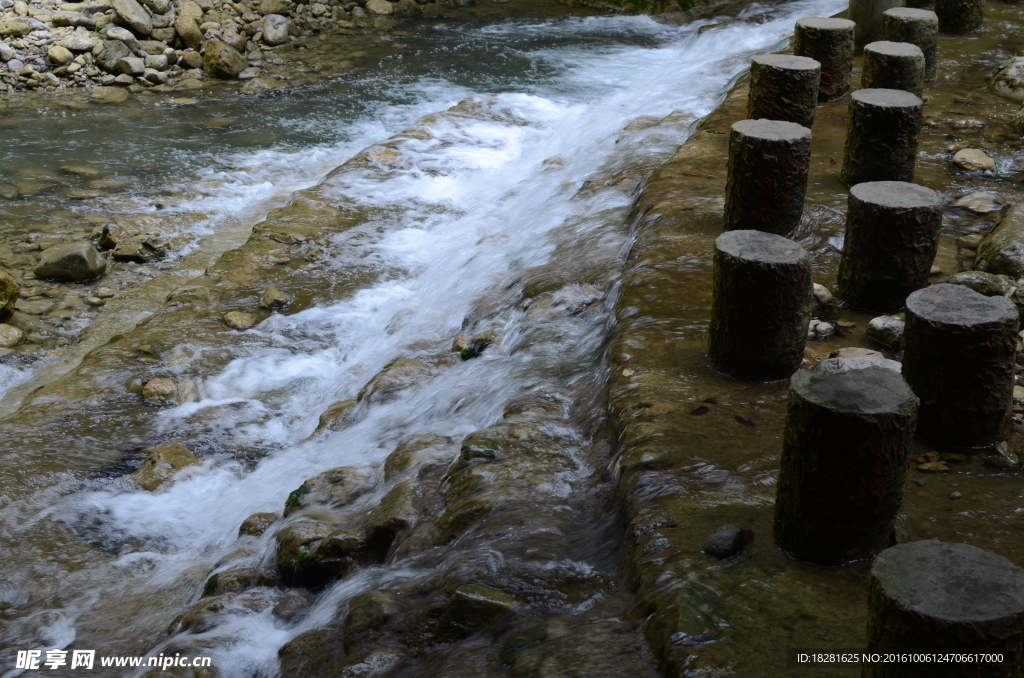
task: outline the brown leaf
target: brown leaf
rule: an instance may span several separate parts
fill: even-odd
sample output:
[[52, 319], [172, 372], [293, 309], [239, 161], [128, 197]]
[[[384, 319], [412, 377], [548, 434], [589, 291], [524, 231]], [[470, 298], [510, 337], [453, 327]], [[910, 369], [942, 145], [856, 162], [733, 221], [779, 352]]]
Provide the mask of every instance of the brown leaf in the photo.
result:
[[691, 411], [690, 415], [703, 415], [710, 411], [710, 408], [706, 406], [701, 406]]
[[752, 417], [736, 416], [735, 419], [738, 423], [748, 427], [754, 427], [758, 423], [757, 419]]

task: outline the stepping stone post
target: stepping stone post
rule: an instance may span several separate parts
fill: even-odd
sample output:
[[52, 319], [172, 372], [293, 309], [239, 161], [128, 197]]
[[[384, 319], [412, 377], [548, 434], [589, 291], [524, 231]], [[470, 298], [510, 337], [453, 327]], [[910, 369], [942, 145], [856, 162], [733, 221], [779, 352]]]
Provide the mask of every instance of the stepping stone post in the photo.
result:
[[925, 58], [925, 79], [930, 80], [935, 78], [937, 63], [937, 49], [938, 17], [934, 12], [908, 6], [886, 10], [883, 15], [883, 40], [892, 42], [913, 44], [921, 50]]
[[792, 122], [809, 128], [813, 122], [818, 98], [818, 89], [821, 72], [821, 64], [813, 58], [782, 54], [759, 55], [752, 59], [746, 118], [778, 120]]
[[984, 0], [935, 0], [935, 10], [938, 20], [938, 27], [940, 32], [948, 34], [963, 34], [980, 28], [983, 23]]
[[860, 183], [852, 187], [849, 194], [845, 238], [838, 276], [839, 296], [855, 308], [888, 313], [902, 309], [909, 294], [927, 285], [931, 267], [935, 257], [942, 218], [942, 200], [936, 191], [906, 182], [881, 181]]
[[[874, 561], [870, 572], [866, 654], [948, 654], [976, 655], [973, 662], [919, 663], [864, 663], [861, 678], [897, 678], [923, 676], [983, 676], [987, 678], [1021, 677], [1024, 658], [1024, 570], [1000, 555], [966, 544], [925, 540], [896, 545], [882, 552]], [[997, 655], [1002, 661], [980, 661], [978, 655]]]
[[820, 63], [820, 75], [818, 91], [818, 101], [823, 102], [840, 98], [849, 91], [854, 45], [854, 22], [845, 19], [831, 18], [804, 18], [796, 22], [794, 42], [794, 53], [798, 56], [814, 59]]
[[851, 0], [848, 12], [848, 18], [856, 23], [855, 36], [855, 48], [857, 55], [861, 52], [866, 44], [882, 39], [883, 14], [886, 10], [904, 5], [902, 0]]
[[909, 462], [910, 447], [915, 428], [918, 400], [899, 373], [878, 365], [836, 374], [819, 374], [800, 370], [791, 378], [775, 510], [774, 528], [777, 545], [798, 559], [831, 566], [876, 555], [892, 543], [896, 516], [903, 499]]
[[787, 378], [796, 370], [802, 361], [812, 302], [811, 266], [808, 254], [799, 244], [777, 235], [754, 230], [734, 230], [723, 234], [715, 240], [713, 271], [714, 284], [709, 337], [709, 358], [717, 370], [741, 379], [765, 381]]
[[923, 101], [911, 92], [889, 89], [863, 89], [853, 93], [850, 101], [844, 157], [840, 178], [848, 186], [868, 181], [912, 181], [923, 112]]
[[908, 91], [919, 97], [923, 92], [926, 64], [925, 56], [920, 48], [910, 43], [883, 41], [871, 42], [863, 48], [862, 88], [888, 89]]
[[1019, 312], [1013, 302], [1002, 296], [986, 297], [963, 285], [937, 284], [912, 293], [906, 300], [906, 324], [903, 342], [904, 348], [903, 375], [921, 401], [918, 431], [921, 437], [933, 443], [961, 447], [986, 447], [1000, 440], [1002, 427], [1007, 423], [1011, 408], [1019, 325]]
[[787, 235], [798, 225], [803, 211], [810, 162], [811, 132], [807, 128], [791, 122], [768, 120], [742, 120], [733, 124], [730, 133], [724, 216], [725, 230], [751, 229]]

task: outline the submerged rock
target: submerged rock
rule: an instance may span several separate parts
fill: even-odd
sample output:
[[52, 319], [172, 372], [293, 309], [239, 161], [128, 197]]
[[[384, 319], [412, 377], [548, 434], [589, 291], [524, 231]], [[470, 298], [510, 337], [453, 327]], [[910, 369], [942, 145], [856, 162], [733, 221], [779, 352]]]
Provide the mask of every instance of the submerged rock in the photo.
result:
[[346, 575], [364, 555], [366, 543], [362, 536], [341, 528], [335, 519], [322, 515], [302, 516], [276, 534], [278, 546], [277, 568], [284, 582], [289, 585], [312, 588], [318, 588], [330, 581]]
[[366, 384], [358, 395], [358, 400], [373, 403], [385, 401], [400, 391], [406, 389], [431, 373], [431, 366], [425, 359], [400, 359], [386, 365], [384, 369]]
[[1008, 275], [1016, 279], [1024, 276], [1024, 209], [1019, 209], [1014, 203], [1003, 207], [995, 229], [983, 240], [979, 246], [975, 265], [975, 269], [990, 273]]
[[980, 149], [968, 148], [958, 151], [953, 157], [953, 163], [955, 167], [968, 172], [973, 172], [990, 171], [995, 169], [995, 162], [990, 156]]
[[990, 191], [975, 191], [963, 196], [953, 203], [953, 206], [962, 208], [976, 214], [982, 215], [997, 211], [1001, 208], [1003, 201], [998, 194]]
[[262, 512], [252, 514], [243, 521], [239, 529], [239, 536], [261, 536], [279, 518], [278, 514], [266, 512]]
[[90, 280], [100, 276], [106, 271], [108, 261], [102, 257], [90, 243], [82, 241], [53, 246], [43, 252], [40, 263], [35, 267], [34, 272], [37, 278], [74, 282]]
[[382, 627], [401, 612], [402, 608], [401, 602], [398, 596], [392, 593], [380, 590], [370, 590], [356, 596], [350, 601], [348, 615], [345, 622], [344, 641], [346, 650], [351, 652], [354, 648], [358, 647], [366, 635]]
[[742, 527], [735, 525], [725, 525], [715, 530], [707, 539], [704, 550], [706, 554], [718, 559], [724, 559], [732, 556], [742, 551], [744, 540], [744, 531]]
[[324, 472], [307, 480], [298, 488], [290, 493], [285, 505], [284, 512], [285, 518], [303, 508], [316, 505], [330, 507], [340, 507], [348, 504], [372, 489], [372, 472], [366, 469], [351, 467], [338, 467]]
[[338, 430], [348, 424], [351, 420], [352, 412], [358, 402], [354, 399], [349, 399], [343, 401], [337, 402], [328, 407], [320, 416], [317, 428], [314, 433], [319, 433]]
[[518, 606], [514, 598], [502, 591], [479, 585], [463, 585], [456, 590], [445, 606], [438, 623], [437, 634], [440, 639], [454, 640], [471, 635], [500, 621], [516, 610]]
[[901, 347], [905, 324], [903, 320], [895, 316], [879, 316], [870, 321], [867, 328], [867, 337], [881, 344], [890, 348], [897, 349]]
[[407, 657], [404, 652], [395, 648], [376, 648], [346, 659], [340, 666], [337, 674], [338, 678], [369, 678], [386, 675], [389, 671]]
[[0, 321], [10, 318], [13, 313], [21, 291], [20, 285], [8, 274], [0, 271]]
[[157, 378], [148, 381], [143, 386], [141, 394], [146, 402], [157, 404], [170, 404], [178, 401], [178, 390], [176, 385], [173, 380], [166, 378]]
[[264, 308], [273, 309], [277, 309], [285, 307], [293, 301], [293, 297], [279, 290], [274, 286], [270, 284], [265, 290], [261, 297], [260, 306]]
[[411, 530], [419, 521], [419, 514], [415, 507], [416, 491], [416, 484], [410, 480], [397, 484], [370, 514], [366, 530], [368, 547], [379, 560], [384, 560], [396, 537]]
[[186, 447], [178, 443], [167, 443], [146, 448], [148, 455], [142, 466], [130, 475], [142, 488], [151, 491], [156, 489], [181, 470], [188, 467], [201, 465], [200, 460]]
[[256, 323], [256, 317], [248, 313], [237, 311], [232, 311], [225, 314], [223, 318], [225, 324], [234, 329], [241, 330], [245, 330], [250, 328]]

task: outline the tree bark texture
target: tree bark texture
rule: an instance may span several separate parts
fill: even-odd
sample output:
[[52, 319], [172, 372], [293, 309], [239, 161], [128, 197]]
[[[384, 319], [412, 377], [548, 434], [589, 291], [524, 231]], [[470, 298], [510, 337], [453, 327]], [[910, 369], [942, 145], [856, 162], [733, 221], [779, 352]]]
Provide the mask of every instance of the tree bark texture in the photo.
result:
[[938, 18], [939, 31], [948, 34], [964, 34], [979, 28], [983, 25], [984, 0], [935, 0], [935, 12]]
[[918, 9], [909, 6], [901, 8], [894, 8], [886, 11], [883, 16], [883, 41], [910, 43], [918, 47], [922, 52], [925, 58], [925, 80], [933, 80], [936, 74], [937, 58], [938, 17], [933, 11]]
[[818, 101], [823, 102], [833, 100], [843, 96], [849, 91], [853, 57], [855, 24], [849, 20], [833, 18], [807, 18], [796, 21], [794, 42], [794, 51], [796, 55], [813, 59], [822, 64], [818, 90]]
[[923, 100], [908, 92], [888, 89], [863, 89], [851, 94], [843, 165], [840, 178], [847, 186], [869, 181], [912, 181], [923, 112]]
[[904, 5], [902, 0], [851, 0], [848, 12], [848, 18], [856, 23], [855, 36], [855, 53], [859, 54], [866, 44], [882, 39], [883, 14], [886, 10]]
[[908, 91], [919, 97], [923, 94], [926, 60], [922, 50], [913, 44], [902, 42], [879, 41], [865, 45], [862, 75], [862, 88], [888, 89]]
[[747, 118], [786, 121], [809, 127], [813, 124], [818, 98], [818, 89], [821, 72], [821, 64], [813, 58], [781, 54], [759, 55], [752, 59], [747, 111]]

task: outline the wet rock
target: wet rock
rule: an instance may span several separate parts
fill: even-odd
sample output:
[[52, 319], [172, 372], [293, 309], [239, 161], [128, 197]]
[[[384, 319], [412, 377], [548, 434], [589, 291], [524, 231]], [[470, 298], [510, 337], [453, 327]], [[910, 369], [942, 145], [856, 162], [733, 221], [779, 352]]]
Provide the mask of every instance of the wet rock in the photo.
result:
[[350, 467], [339, 467], [325, 472], [307, 480], [298, 488], [291, 493], [285, 503], [284, 516], [287, 517], [298, 510], [316, 505], [331, 507], [345, 506], [372, 489], [372, 472], [366, 469]]
[[460, 333], [454, 338], [452, 346], [452, 352], [459, 353], [470, 348], [472, 344], [470, 336], [465, 334]]
[[968, 148], [958, 151], [953, 158], [953, 163], [956, 168], [969, 172], [991, 171], [995, 169], [995, 165], [994, 160], [983, 151], [979, 149]]
[[450, 438], [428, 434], [415, 436], [399, 446], [387, 457], [384, 466], [385, 481], [391, 481], [415, 465], [417, 468], [433, 458], [437, 458], [438, 462], [446, 465], [450, 458], [450, 450], [454, 441]]
[[835, 300], [833, 295], [829, 289], [815, 282], [813, 288], [812, 311], [811, 315], [816, 318], [825, 317], [835, 309]]
[[234, 329], [241, 330], [245, 330], [250, 328], [256, 323], [256, 317], [248, 313], [237, 311], [232, 311], [225, 314], [223, 318], [225, 324]]
[[219, 624], [225, 616], [255, 615], [274, 605], [273, 593], [265, 589], [256, 589], [239, 593], [230, 593], [208, 598], [202, 598], [183, 615], [176, 626], [183, 630], [198, 634], [211, 630]]
[[724, 559], [732, 556], [742, 551], [744, 540], [744, 530], [738, 525], [726, 525], [716, 529], [708, 538], [703, 552], [717, 559]]
[[358, 394], [358, 400], [373, 403], [385, 401], [400, 391], [413, 385], [421, 379], [429, 375], [432, 367], [423, 359], [399, 359], [388, 365], [369, 382]]
[[415, 507], [416, 485], [410, 480], [397, 485], [385, 496], [381, 502], [370, 514], [366, 530], [368, 549], [379, 560], [383, 561], [395, 540], [398, 536], [411, 530], [418, 522], [419, 514]]
[[285, 307], [293, 301], [293, 297], [279, 290], [274, 286], [270, 285], [265, 290], [261, 297], [260, 306], [269, 309], [276, 309]]
[[207, 580], [204, 585], [202, 597], [207, 597], [237, 592], [256, 586], [265, 586], [274, 584], [274, 579], [261, 574], [257, 567], [244, 567], [226, 570], [212, 574]]
[[314, 433], [338, 430], [342, 428], [350, 422], [352, 411], [358, 402], [354, 399], [351, 399], [335, 403], [328, 407], [320, 416], [318, 425]]
[[867, 328], [867, 337], [881, 344], [890, 348], [897, 349], [901, 346], [905, 324], [903, 320], [895, 316], [879, 316], [870, 321]]
[[963, 196], [953, 203], [953, 206], [965, 209], [975, 214], [982, 215], [997, 211], [1001, 208], [1003, 201], [997, 194], [989, 191], [976, 191]]
[[7, 273], [0, 271], [0, 321], [8, 319], [13, 313], [21, 291], [20, 285]]
[[339, 631], [329, 626], [305, 632], [297, 636], [281, 647], [278, 653], [280, 664], [280, 675], [290, 678], [323, 678], [339, 676], [338, 667], [344, 659], [344, 651]]
[[995, 229], [983, 240], [979, 246], [975, 265], [975, 269], [995, 274], [1002, 274], [1017, 278], [1024, 277], [1024, 209], [1020, 209], [1015, 205], [1011, 204], [1003, 207]]
[[0, 324], [0, 349], [7, 349], [17, 345], [22, 338], [23, 334], [21, 330], [10, 325], [4, 324]]
[[198, 466], [202, 464], [189, 449], [178, 443], [168, 443], [145, 448], [148, 455], [143, 463], [131, 476], [142, 488], [151, 491], [155, 490], [174, 475], [183, 469], [192, 466]]
[[456, 590], [445, 606], [438, 623], [437, 632], [439, 639], [454, 640], [474, 634], [502, 620], [518, 608], [515, 599], [502, 591], [479, 585], [463, 585]]
[[855, 358], [859, 357], [876, 358], [885, 358], [881, 352], [869, 349], [857, 347], [845, 347], [834, 351], [829, 354], [829, 358]]
[[934, 284], [952, 284], [965, 286], [985, 296], [1003, 296], [1009, 293], [1015, 286], [1015, 282], [1010, 278], [980, 271], [963, 271], [939, 280]]
[[37, 278], [73, 282], [90, 280], [100, 276], [106, 271], [108, 261], [102, 257], [90, 243], [82, 241], [62, 244], [51, 247], [44, 251], [40, 262], [33, 271]]
[[121, 19], [130, 26], [132, 30], [141, 35], [149, 35], [153, 28], [150, 16], [136, 0], [109, 0], [110, 5]]
[[143, 399], [147, 402], [157, 404], [170, 404], [176, 402], [178, 398], [178, 390], [173, 380], [166, 378], [158, 378], [147, 381], [142, 389], [142, 393]]
[[900, 373], [902, 369], [901, 363], [881, 357], [871, 357], [862, 356], [846, 358], [839, 357], [822, 360], [811, 371], [818, 374], [843, 374], [854, 370], [863, 369], [874, 366], [882, 367]]
[[289, 31], [289, 22], [287, 18], [276, 13], [272, 13], [265, 16], [263, 24], [263, 42], [270, 46], [282, 45], [288, 41]]
[[1011, 470], [1017, 467], [1020, 463], [1018, 455], [1011, 451], [1006, 441], [1000, 441], [994, 448], [993, 453], [985, 457], [984, 462], [986, 466], [1002, 470]]
[[465, 360], [473, 358], [478, 356], [491, 345], [499, 340], [499, 335], [493, 331], [485, 331], [470, 338], [468, 346], [460, 350], [460, 357]]
[[239, 536], [261, 536], [279, 517], [277, 513], [262, 512], [252, 514], [243, 521], [239, 529]]
[[359, 645], [361, 641], [365, 642], [365, 637], [384, 626], [402, 611], [402, 606], [399, 597], [392, 593], [380, 590], [369, 590], [352, 598], [349, 604], [349, 611], [345, 622], [344, 639], [346, 650], [351, 651]]
[[406, 658], [405, 653], [395, 648], [376, 648], [347, 659], [342, 663], [337, 674], [338, 678], [368, 678], [385, 675], [394, 667]]
[[47, 62], [54, 64], [63, 65], [71, 62], [75, 57], [71, 51], [65, 47], [60, 45], [52, 45], [47, 52]]
[[272, 610], [273, 615], [281, 619], [286, 622], [293, 622], [306, 614], [311, 606], [312, 600], [309, 594], [303, 591], [290, 591]]
[[[178, 15], [174, 25], [175, 32], [185, 46], [193, 50], [199, 50], [205, 39], [196, 22], [192, 17], [183, 13]], [[183, 58], [188, 68], [197, 68], [201, 66], [201, 56], [196, 52], [187, 53]]]
[[991, 80], [991, 86], [994, 93], [1004, 98], [1020, 103], [1024, 103], [1024, 57], [1015, 57], [1010, 59], [996, 70]]
[[313, 588], [317, 588], [332, 580], [346, 575], [362, 555], [365, 547], [365, 540], [356, 533], [339, 528], [336, 522], [320, 516], [303, 516], [276, 534], [278, 544], [277, 567], [282, 579], [287, 585]]
[[401, 0], [394, 6], [394, 15], [400, 17], [414, 17], [422, 14], [422, 10], [417, 0]]
[[205, 43], [204, 54], [204, 69], [207, 74], [220, 79], [234, 79], [248, 66], [248, 62], [239, 52], [220, 40], [210, 40]]
[[814, 319], [809, 322], [808, 329], [807, 339], [811, 340], [823, 340], [835, 333], [835, 326], [830, 322]]
[[264, 78], [254, 77], [241, 87], [239, 91], [243, 94], [249, 95], [253, 95], [271, 91], [277, 88], [277, 85], [273, 82]]

